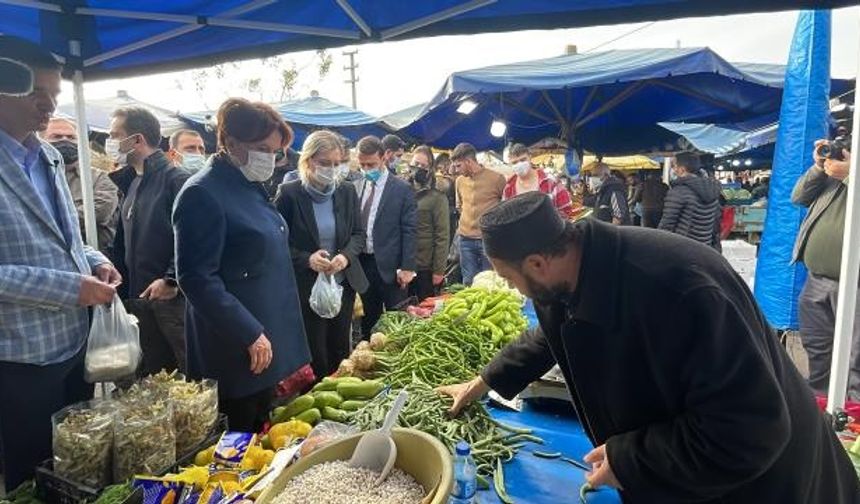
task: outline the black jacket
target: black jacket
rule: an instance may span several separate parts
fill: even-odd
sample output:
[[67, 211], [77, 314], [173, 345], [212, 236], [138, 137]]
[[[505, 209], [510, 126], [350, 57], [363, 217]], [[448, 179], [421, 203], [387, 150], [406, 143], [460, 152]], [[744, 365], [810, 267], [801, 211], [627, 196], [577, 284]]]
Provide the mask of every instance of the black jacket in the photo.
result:
[[672, 182], [672, 187], [667, 194], [659, 229], [675, 233], [687, 237], [716, 248], [719, 244], [719, 226], [721, 211], [719, 200], [720, 191], [718, 186], [713, 179], [697, 176], [688, 176], [679, 178]]
[[[313, 203], [309, 195], [304, 189], [299, 179], [280, 186], [274, 205], [287, 223], [290, 231], [290, 245], [293, 264], [301, 294], [310, 293], [318, 274], [309, 267], [309, 257], [321, 248], [313, 207]], [[351, 286], [357, 293], [364, 293], [369, 285], [358, 257], [365, 247], [366, 235], [361, 223], [359, 201], [352, 184], [340, 184], [332, 195], [335, 218], [337, 253], [342, 253], [349, 261], [349, 265], [343, 274]]]
[[625, 504], [860, 504], [860, 485], [845, 451], [817, 407], [813, 395], [764, 318], [746, 284], [717, 252], [692, 241], [642, 228], [610, 226], [590, 219], [577, 223], [584, 254], [577, 291], [554, 304], [537, 308], [541, 329], [529, 332], [502, 350], [482, 373], [485, 381], [500, 394], [510, 398], [559, 363], [583, 427], [595, 446], [606, 444], [609, 463], [624, 489], [621, 494]]
[[[124, 279], [121, 295], [126, 298], [137, 298], [153, 281], [163, 278], [175, 279], [174, 238], [171, 215], [175, 198], [190, 175], [186, 170], [174, 167], [163, 152], [159, 150], [147, 158], [144, 163], [144, 172], [138, 188], [132, 214], [133, 226], [131, 240], [132, 249], [130, 262], [126, 261], [125, 231], [122, 217], [118, 220], [113, 252], [114, 264], [118, 265]], [[123, 208], [130, 185], [137, 175], [132, 166], [127, 166], [109, 175], [121, 193], [119, 208]]]
[[[240, 171], [223, 158], [217, 158], [211, 165], [194, 175], [179, 194], [173, 216], [176, 233], [178, 282], [186, 297], [186, 332], [189, 375], [194, 378], [213, 378], [218, 380], [219, 392], [228, 398], [242, 398], [272, 387], [310, 361], [310, 357], [289, 249], [289, 232], [283, 219], [271, 204], [262, 184], [249, 182]], [[250, 371], [249, 347], [264, 332], [272, 344], [273, 358], [269, 367], [258, 376]]]
[[613, 176], [609, 176], [604, 180], [595, 196], [594, 210], [596, 219], [605, 222], [613, 222], [613, 216], [612, 196], [615, 195], [617, 199], [617, 203], [621, 212], [620, 221], [620, 225], [627, 225], [631, 224], [630, 210], [627, 201], [627, 189], [625, 184], [620, 180]]
[[[379, 273], [383, 281], [390, 284], [395, 283], [396, 270], [416, 271], [416, 253], [417, 209], [415, 195], [410, 185], [398, 178], [389, 174], [378, 207], [373, 233], [374, 256]], [[360, 203], [366, 187], [366, 181], [363, 179], [355, 184]]]
[[643, 210], [662, 210], [667, 192], [669, 187], [659, 179], [649, 177], [642, 183], [641, 204]]

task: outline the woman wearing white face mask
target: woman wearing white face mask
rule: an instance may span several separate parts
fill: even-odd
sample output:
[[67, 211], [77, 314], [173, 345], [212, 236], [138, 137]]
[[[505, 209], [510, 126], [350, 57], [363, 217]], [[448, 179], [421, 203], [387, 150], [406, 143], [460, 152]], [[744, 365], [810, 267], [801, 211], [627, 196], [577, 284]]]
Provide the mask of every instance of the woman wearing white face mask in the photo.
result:
[[[347, 357], [350, 351], [350, 328], [356, 292], [365, 293], [368, 282], [358, 258], [366, 240], [361, 222], [358, 197], [352, 184], [341, 183], [338, 171], [343, 159], [342, 145], [337, 135], [329, 131], [317, 131], [308, 136], [303, 146], [298, 165], [299, 179], [281, 185], [275, 201], [276, 207], [290, 227], [290, 244], [305, 327], [312, 356], [312, 367], [317, 378], [329, 375], [336, 370], [341, 360]], [[333, 276], [343, 288], [340, 312], [333, 318], [321, 318], [310, 306], [309, 300], [314, 283], [320, 273]]]
[[293, 137], [292, 131], [270, 106], [241, 99], [228, 99], [218, 111], [218, 152], [207, 167], [189, 182], [178, 196], [173, 215], [176, 240], [178, 281], [187, 298], [186, 329], [189, 374], [195, 378], [213, 378], [219, 381], [220, 409], [227, 414], [232, 429], [249, 432], [259, 430], [270, 408], [275, 384], [310, 361], [289, 247], [289, 231], [283, 219], [270, 204], [261, 182], [270, 179], [275, 165], [275, 152], [287, 148]]
[[573, 207], [570, 194], [562, 185], [548, 177], [543, 170], [533, 168], [528, 148], [522, 144], [513, 144], [509, 150], [509, 159], [515, 174], [509, 178], [503, 193], [503, 200], [510, 199], [520, 194], [535, 191], [539, 191], [549, 196], [552, 200], [557, 210], [564, 219], [572, 218], [573, 212]]

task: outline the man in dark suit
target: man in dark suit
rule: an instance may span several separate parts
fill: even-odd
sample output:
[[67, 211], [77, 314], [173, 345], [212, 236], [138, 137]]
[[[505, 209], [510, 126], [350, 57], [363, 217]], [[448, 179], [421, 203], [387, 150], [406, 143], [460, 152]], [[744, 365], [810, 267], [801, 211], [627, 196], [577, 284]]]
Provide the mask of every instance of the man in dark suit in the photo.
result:
[[357, 146], [359, 162], [364, 178], [356, 183], [361, 205], [361, 220], [367, 236], [365, 250], [359, 259], [369, 282], [369, 288], [362, 297], [365, 314], [362, 321], [362, 336], [368, 339], [372, 329], [385, 309], [390, 310], [403, 302], [407, 296], [407, 288], [415, 276], [416, 225], [417, 221], [415, 195], [407, 183], [391, 175], [384, 165], [383, 161], [385, 150], [381, 141], [377, 137], [369, 136], [359, 141]]

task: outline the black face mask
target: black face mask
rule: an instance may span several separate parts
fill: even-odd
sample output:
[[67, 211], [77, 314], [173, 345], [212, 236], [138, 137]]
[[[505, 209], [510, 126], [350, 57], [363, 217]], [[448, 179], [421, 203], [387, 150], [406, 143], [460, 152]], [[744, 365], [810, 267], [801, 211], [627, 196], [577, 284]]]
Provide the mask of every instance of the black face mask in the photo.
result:
[[430, 181], [430, 173], [428, 169], [424, 168], [420, 168], [415, 171], [413, 178], [414, 182], [420, 187], [424, 187], [428, 185]]
[[78, 148], [76, 143], [68, 140], [60, 140], [51, 144], [58, 150], [62, 157], [65, 165], [70, 165], [78, 161]]

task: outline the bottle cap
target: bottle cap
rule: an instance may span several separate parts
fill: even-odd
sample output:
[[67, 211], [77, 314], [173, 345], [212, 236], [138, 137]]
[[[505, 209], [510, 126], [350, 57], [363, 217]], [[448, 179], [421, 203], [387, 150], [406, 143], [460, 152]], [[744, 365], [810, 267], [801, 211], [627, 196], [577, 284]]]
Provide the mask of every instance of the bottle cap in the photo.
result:
[[468, 443], [464, 441], [459, 441], [456, 446], [456, 455], [466, 456], [470, 454], [470, 447]]

